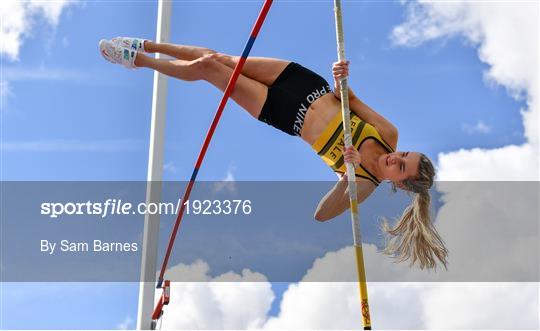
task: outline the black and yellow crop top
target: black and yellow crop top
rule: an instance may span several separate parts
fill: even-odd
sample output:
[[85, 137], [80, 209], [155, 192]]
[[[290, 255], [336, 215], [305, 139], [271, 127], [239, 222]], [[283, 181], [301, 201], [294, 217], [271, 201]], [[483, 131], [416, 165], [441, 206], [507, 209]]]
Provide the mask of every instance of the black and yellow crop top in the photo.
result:
[[[342, 115], [339, 111], [330, 122], [323, 132], [312, 146], [325, 163], [328, 165], [337, 173], [343, 174], [346, 170], [343, 153], [344, 137]], [[373, 139], [379, 143], [385, 150], [390, 153], [394, 151], [392, 147], [384, 141], [374, 126], [362, 120], [355, 114], [350, 112], [352, 142], [353, 146], [358, 150], [363, 142], [369, 139]], [[376, 185], [380, 185], [380, 181], [361, 164], [355, 170], [356, 176], [367, 179]]]

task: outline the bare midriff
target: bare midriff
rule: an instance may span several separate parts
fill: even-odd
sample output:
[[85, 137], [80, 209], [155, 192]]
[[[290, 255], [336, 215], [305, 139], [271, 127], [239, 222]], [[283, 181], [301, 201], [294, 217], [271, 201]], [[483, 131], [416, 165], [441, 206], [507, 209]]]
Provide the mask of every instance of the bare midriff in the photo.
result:
[[[313, 145], [324, 131], [336, 114], [341, 112], [341, 101], [332, 94], [328, 93], [321, 97], [311, 104], [307, 111], [301, 133], [301, 138], [309, 144]], [[362, 163], [369, 171], [377, 176], [379, 174], [377, 170], [377, 163], [380, 156], [388, 153], [381, 145], [373, 140], [366, 140], [361, 146], [359, 150], [362, 157]]]
[[309, 144], [312, 145], [326, 128], [328, 124], [341, 109], [341, 102], [332, 93], [328, 93], [319, 98], [310, 105], [306, 114], [301, 133], [301, 138]]

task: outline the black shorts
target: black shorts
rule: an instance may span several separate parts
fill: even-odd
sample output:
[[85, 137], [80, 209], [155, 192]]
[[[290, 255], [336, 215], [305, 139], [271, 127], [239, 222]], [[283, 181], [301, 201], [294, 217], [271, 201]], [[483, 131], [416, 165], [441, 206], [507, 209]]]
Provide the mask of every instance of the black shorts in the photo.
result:
[[312, 71], [296, 63], [292, 62], [288, 65], [269, 88], [267, 98], [258, 119], [288, 134], [293, 135], [300, 136], [306, 113], [311, 104], [321, 96], [331, 91], [329, 84], [325, 79]]

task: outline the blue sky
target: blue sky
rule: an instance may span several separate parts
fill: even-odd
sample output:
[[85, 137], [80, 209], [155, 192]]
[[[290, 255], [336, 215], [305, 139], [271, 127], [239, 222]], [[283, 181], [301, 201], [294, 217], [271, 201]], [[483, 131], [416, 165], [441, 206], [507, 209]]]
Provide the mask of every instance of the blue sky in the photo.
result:
[[[2, 80], [9, 81], [10, 93], [3, 96], [2, 119], [2, 153], [0, 174], [3, 181], [144, 181], [146, 177], [152, 82], [152, 72], [144, 69], [130, 71], [104, 61], [97, 50], [98, 40], [121, 35], [154, 38], [157, 6], [152, 2], [87, 2], [73, 5], [63, 12], [58, 25], [52, 27], [38, 20], [31, 34], [20, 49], [19, 62], [2, 58]], [[351, 62], [350, 85], [363, 100], [394, 123], [400, 130], [399, 149], [422, 151], [435, 160], [438, 153], [473, 147], [492, 148], [524, 142], [521, 117], [516, 111], [522, 104], [508, 96], [504, 88], [486, 84], [482, 75], [487, 66], [480, 62], [475, 49], [459, 38], [438, 40], [416, 48], [394, 47], [389, 38], [392, 29], [404, 19], [404, 7], [397, 2], [345, 2], [346, 53]], [[256, 180], [267, 181], [333, 181], [335, 176], [305, 143], [254, 120], [231, 101], [226, 109], [199, 174], [199, 180], [221, 180], [230, 175], [238, 181]], [[127, 318], [136, 319], [137, 284], [25, 284], [2, 284], [2, 328], [91, 328], [114, 329]], [[275, 2], [250, 55], [284, 58], [296, 61], [330, 79], [330, 65], [336, 58], [332, 2]], [[187, 83], [170, 79], [169, 83], [164, 180], [188, 180], [205, 134], [221, 96], [220, 92], [205, 82]], [[171, 42], [204, 46], [232, 54], [241, 52], [261, 4], [257, 2], [175, 2], [172, 13]], [[285, 288], [278, 284], [275, 288], [278, 298]], [[276, 314], [279, 300], [275, 302], [272, 312]], [[33, 320], [26, 319], [28, 312], [32, 312]]]
[[[3, 143], [46, 141], [54, 145], [45, 151], [5, 151], [2, 167], [3, 180], [145, 180], [146, 174], [152, 80], [152, 72], [145, 70], [129, 71], [104, 61], [96, 50], [98, 39], [124, 35], [152, 38], [154, 34], [156, 5], [146, 2], [89, 3], [73, 6], [65, 13], [56, 29], [35, 29], [32, 36], [21, 49], [20, 62], [4, 62], [4, 73], [11, 84], [13, 96], [7, 97], [3, 117]], [[347, 57], [352, 61], [350, 84], [366, 102], [394, 123], [400, 130], [400, 149], [420, 150], [433, 157], [440, 152], [473, 147], [494, 147], [523, 142], [520, 114], [507, 111], [518, 107], [502, 88], [488, 88], [481, 78], [485, 65], [478, 61], [475, 50], [464, 46], [462, 40], [453, 39], [413, 49], [393, 47], [388, 37], [391, 29], [403, 19], [403, 8], [397, 3], [347, 3], [345, 22]], [[303, 141], [287, 136], [253, 120], [231, 101], [219, 126], [200, 174], [200, 180], [223, 179], [231, 167], [236, 180], [334, 180], [334, 176]], [[251, 54], [296, 60], [330, 79], [330, 67], [336, 56], [331, 2], [276, 2]], [[165, 179], [174, 180], [188, 178], [221, 93], [204, 82], [190, 83], [170, 80], [167, 119], [165, 161], [174, 171], [165, 171]], [[260, 6], [258, 2], [178, 2], [172, 14], [171, 42], [202, 45], [229, 53], [240, 53]], [[480, 120], [492, 129], [488, 134], [464, 132], [463, 125], [475, 126]], [[78, 151], [93, 143], [97, 145], [94, 152]], [[72, 152], [61, 152], [63, 144], [74, 144]], [[236, 134], [241, 127], [242, 136]]]

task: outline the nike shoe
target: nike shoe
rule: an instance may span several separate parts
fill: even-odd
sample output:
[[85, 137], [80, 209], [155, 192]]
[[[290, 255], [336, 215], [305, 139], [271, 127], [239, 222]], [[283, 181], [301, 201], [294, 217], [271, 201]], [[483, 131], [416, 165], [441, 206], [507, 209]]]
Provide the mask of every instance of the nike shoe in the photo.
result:
[[134, 62], [137, 55], [137, 51], [121, 46], [111, 41], [102, 39], [99, 43], [100, 52], [105, 59], [111, 63], [120, 64], [127, 68], [133, 69], [136, 68]]
[[114, 43], [123, 47], [140, 52], [146, 52], [144, 48], [144, 43], [146, 39], [127, 37], [117, 37], [110, 40]]

